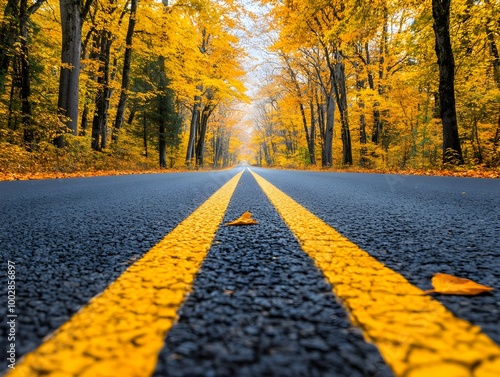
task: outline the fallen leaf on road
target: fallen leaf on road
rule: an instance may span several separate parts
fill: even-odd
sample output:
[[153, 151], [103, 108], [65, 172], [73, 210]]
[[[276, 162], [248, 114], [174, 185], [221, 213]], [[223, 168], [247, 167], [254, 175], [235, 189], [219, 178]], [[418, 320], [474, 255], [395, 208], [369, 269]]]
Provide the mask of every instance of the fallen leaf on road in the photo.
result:
[[432, 284], [434, 289], [426, 291], [425, 293], [435, 293], [457, 295], [476, 295], [493, 290], [493, 288], [479, 284], [471, 280], [463, 278], [456, 277], [452, 275], [442, 273], [438, 273], [433, 276], [432, 280]]
[[231, 222], [226, 223], [225, 225], [227, 226], [231, 226], [250, 225], [257, 225], [258, 223], [257, 221], [252, 218], [252, 214], [248, 211], [244, 213], [243, 212], [242, 216], [235, 220]]

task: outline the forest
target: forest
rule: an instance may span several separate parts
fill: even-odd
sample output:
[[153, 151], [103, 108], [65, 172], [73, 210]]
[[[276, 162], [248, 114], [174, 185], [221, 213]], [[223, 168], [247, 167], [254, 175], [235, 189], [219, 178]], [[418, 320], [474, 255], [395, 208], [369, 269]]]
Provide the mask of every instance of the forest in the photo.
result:
[[243, 161], [260, 166], [381, 170], [442, 169], [452, 166], [498, 170], [500, 165], [500, 12], [499, 0], [262, 0], [255, 3], [235, 0], [0, 0], [0, 173], [67, 172], [105, 170], [191, 169], [228, 167]]

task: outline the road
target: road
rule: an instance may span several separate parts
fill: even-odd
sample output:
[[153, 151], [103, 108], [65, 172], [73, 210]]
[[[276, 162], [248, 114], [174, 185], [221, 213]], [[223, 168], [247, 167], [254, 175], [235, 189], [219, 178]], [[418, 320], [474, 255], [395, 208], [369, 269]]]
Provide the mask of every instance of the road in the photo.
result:
[[[12, 182], [0, 182], [0, 244], [5, 280], [8, 260], [15, 263], [15, 332], [16, 370], [8, 375], [42, 375], [52, 371], [64, 375], [115, 375], [121, 365], [124, 375], [191, 376], [289, 376], [496, 375], [500, 368], [500, 295], [498, 291], [500, 278], [500, 180], [459, 178], [285, 171], [251, 168], [253, 174], [239, 166], [231, 171]], [[493, 293], [476, 296], [421, 295], [418, 290], [431, 289], [430, 279], [437, 271], [465, 277], [495, 288]], [[218, 226], [239, 216], [249, 210], [260, 224], [243, 227]], [[2, 327], [2, 350], [9, 350], [7, 319]], [[8, 318], [5, 292], [0, 309], [1, 318]], [[157, 262], [167, 253], [170, 262]], [[1, 370], [7, 370], [7, 361], [2, 359]]]

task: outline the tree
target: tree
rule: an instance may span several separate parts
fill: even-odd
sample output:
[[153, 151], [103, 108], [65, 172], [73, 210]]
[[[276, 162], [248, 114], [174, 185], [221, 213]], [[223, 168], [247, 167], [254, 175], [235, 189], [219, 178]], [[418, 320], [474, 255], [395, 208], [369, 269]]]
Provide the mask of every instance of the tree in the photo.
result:
[[[240, 79], [244, 73], [239, 62], [244, 55], [243, 51], [238, 45], [239, 40], [230, 30], [235, 27], [236, 20], [227, 16], [235, 15], [231, 6], [232, 2], [220, 3], [207, 1], [195, 4], [189, 10], [191, 17], [191, 29], [195, 33], [197, 44], [195, 53], [188, 56], [183, 50], [182, 54], [183, 60], [182, 65], [185, 71], [192, 72], [187, 81], [185, 76], [177, 82], [178, 72], [173, 72], [172, 80], [177, 88], [181, 86], [180, 91], [186, 92], [186, 105], [191, 109], [191, 117], [186, 154], [186, 165], [190, 166], [195, 164], [203, 167], [208, 122], [215, 109], [220, 103], [234, 99], [245, 100], [244, 87]], [[192, 99], [187, 99], [190, 94]]]
[[175, 109], [174, 102], [174, 94], [169, 85], [169, 80], [166, 75], [165, 70], [165, 59], [161, 56], [158, 61], [159, 92], [156, 98], [158, 103], [157, 121], [159, 127], [158, 131], [159, 151], [159, 166], [165, 168], [167, 167], [167, 147], [177, 146], [179, 143], [179, 139], [178, 135], [180, 131], [182, 120], [178, 115]]
[[[344, 67], [340, 34], [346, 21], [346, 7], [344, 1], [318, 2], [310, 0], [302, 1], [281, 3], [270, 1], [276, 4], [273, 13], [274, 20], [280, 27], [280, 40], [274, 47], [278, 46], [283, 51], [290, 51], [297, 50], [304, 51], [313, 64], [325, 102], [323, 106], [318, 107], [319, 113], [324, 113], [324, 117], [319, 116], [320, 124], [320, 134], [323, 140], [322, 149], [322, 165], [326, 167], [333, 165], [332, 147], [334, 134], [335, 106], [339, 108], [341, 122], [342, 148], [342, 164], [347, 165], [352, 163], [351, 141], [349, 127], [347, 100], [347, 88], [345, 80]], [[326, 64], [327, 74], [326, 78], [321, 67]]]
[[[80, 61], [82, 36], [82, 24], [94, 0], [60, 0], [61, 31], [62, 35], [61, 66], [60, 73], [59, 90], [58, 111], [61, 117], [61, 122], [67, 126], [73, 135], [77, 135], [79, 90]], [[64, 147], [64, 130], [54, 141], [58, 147]]]
[[28, 42], [29, 38], [28, 29], [29, 10], [27, 0], [21, 0], [19, 13], [20, 25], [21, 46], [20, 50], [21, 70], [21, 92], [22, 114], [22, 122], [24, 130], [24, 142], [27, 150], [30, 151], [33, 149], [34, 135], [34, 131], [32, 127], [32, 109], [30, 95], [31, 97], [31, 89], [29, 55], [29, 51]]
[[130, 71], [132, 55], [132, 50], [133, 38], [136, 21], [136, 15], [138, 0], [131, 0], [129, 23], [125, 42], [126, 46], [123, 65], [122, 76], [122, 81], [120, 93], [120, 97], [117, 109], [116, 117], [113, 129], [113, 133], [112, 137], [115, 142], [118, 140], [118, 135], [124, 121], [125, 111], [128, 97], [128, 93], [130, 82]]
[[312, 101], [309, 102], [310, 106], [309, 106], [311, 114], [311, 121], [309, 127], [308, 124], [306, 114], [306, 106], [304, 103], [304, 96], [302, 92], [301, 86], [298, 80], [297, 74], [291, 65], [291, 61], [290, 57], [285, 54], [281, 54], [281, 57], [285, 63], [286, 69], [289, 75], [294, 87], [299, 104], [299, 108], [308, 150], [309, 161], [311, 165], [316, 165], [315, 148], [315, 135], [314, 112], [313, 108]]
[[19, 22], [19, 0], [8, 0], [3, 13], [3, 18], [4, 18], [0, 24], [0, 87], [3, 92], [6, 75], [7, 76], [12, 57], [15, 54], [13, 48], [17, 39], [18, 31], [19, 31], [17, 26]]
[[449, 29], [450, 23], [450, 6], [451, 0], [432, 0], [432, 10], [434, 22], [433, 27], [435, 34], [435, 50], [438, 58], [439, 74], [439, 103], [443, 134], [443, 163], [463, 164], [463, 160], [462, 153], [458, 131], [455, 96], [455, 65]]
[[[28, 23], [31, 15], [33, 14], [41, 7], [45, 0], [38, 0], [29, 6], [28, 0], [8, 0], [4, 12], [4, 17], [7, 21], [0, 24], [0, 85], [3, 86], [12, 58], [15, 57], [15, 61], [20, 63], [20, 70], [16, 73], [20, 88], [21, 106], [23, 133], [23, 139], [25, 146], [28, 151], [33, 151], [35, 135], [32, 123], [31, 86], [31, 78], [29, 46], [30, 39]], [[19, 49], [14, 48], [17, 41], [19, 44]], [[12, 88], [14, 88], [14, 78]]]

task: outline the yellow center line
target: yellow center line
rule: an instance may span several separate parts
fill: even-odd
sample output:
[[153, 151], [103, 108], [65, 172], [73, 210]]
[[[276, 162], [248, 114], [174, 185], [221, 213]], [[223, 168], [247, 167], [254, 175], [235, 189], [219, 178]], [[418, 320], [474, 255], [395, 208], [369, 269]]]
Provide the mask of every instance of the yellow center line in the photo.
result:
[[147, 376], [152, 374], [166, 334], [176, 319], [176, 312], [192, 285], [194, 277], [207, 253], [243, 171], [229, 181], [163, 239], [105, 289], [102, 293], [94, 298], [34, 351], [26, 355], [7, 376], [12, 377], [23, 376], [73, 376], [86, 377]]
[[251, 173], [286, 223], [301, 243], [302, 249], [312, 257], [325, 276], [333, 285], [333, 292], [340, 299], [350, 315], [351, 321], [362, 329], [366, 339], [376, 345], [385, 361], [392, 369], [396, 376], [413, 377], [445, 377], [500, 376], [500, 347], [491, 340], [480, 328], [462, 319], [457, 318], [440, 303], [410, 283], [401, 275], [385, 266], [267, 181], [252, 171]]

